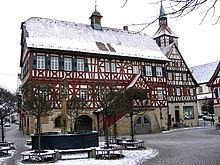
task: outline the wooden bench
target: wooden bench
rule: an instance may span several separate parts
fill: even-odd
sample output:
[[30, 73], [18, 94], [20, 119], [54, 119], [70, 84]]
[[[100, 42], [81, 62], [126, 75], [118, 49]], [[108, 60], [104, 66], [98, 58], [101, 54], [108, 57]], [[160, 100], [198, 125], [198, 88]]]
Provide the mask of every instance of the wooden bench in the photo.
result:
[[83, 153], [87, 153], [88, 154], [88, 158], [89, 158], [93, 157], [91, 156], [93, 149], [91, 148], [87, 148], [83, 149], [73, 149], [63, 150], [59, 150], [59, 154], [61, 155], [74, 154]]
[[15, 148], [14, 143], [15, 142], [0, 142], [0, 146], [7, 146], [8, 147]]

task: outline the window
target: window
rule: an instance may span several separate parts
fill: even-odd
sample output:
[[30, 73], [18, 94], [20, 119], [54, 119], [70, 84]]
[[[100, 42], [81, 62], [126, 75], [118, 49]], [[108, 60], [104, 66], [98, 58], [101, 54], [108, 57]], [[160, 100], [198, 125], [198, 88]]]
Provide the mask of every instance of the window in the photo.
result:
[[163, 91], [162, 90], [158, 90], [157, 92], [157, 96], [158, 100], [163, 100]]
[[186, 81], [187, 79], [186, 73], [183, 73], [183, 81]]
[[110, 63], [109, 62], [105, 62], [105, 72], [110, 72]]
[[67, 71], [71, 71], [72, 69], [72, 63], [71, 58], [64, 58], [64, 70]]
[[80, 98], [83, 100], [87, 100], [87, 90], [85, 89], [81, 89], [80, 92]]
[[58, 64], [59, 66], [58, 58], [59, 57], [51, 57], [51, 70], [58, 70]]
[[180, 96], [181, 95], [180, 90], [180, 88], [176, 88], [176, 92], [177, 96]]
[[220, 88], [215, 88], [214, 93], [215, 91], [215, 98], [218, 99], [220, 98]]
[[203, 93], [203, 89], [200, 85], [198, 89], [198, 94], [202, 94]]
[[184, 117], [183, 115], [184, 119], [193, 119], [194, 117], [194, 107], [192, 106], [183, 106], [183, 113]]
[[190, 88], [190, 95], [193, 96], [194, 95], [194, 91], [193, 88]]
[[77, 71], [84, 71], [84, 59], [77, 59]]
[[169, 72], [168, 75], [168, 80], [172, 80], [173, 78], [172, 73]]
[[115, 62], [112, 62], [111, 65], [111, 70], [112, 72], [116, 72], [116, 66]]
[[139, 69], [137, 65], [133, 66], [133, 74], [139, 74]]
[[156, 67], [156, 76], [161, 77], [163, 76], [162, 67]]
[[45, 57], [43, 56], [37, 56], [37, 69], [45, 69]]
[[152, 76], [152, 67], [150, 66], [145, 66], [146, 77], [147, 76]]

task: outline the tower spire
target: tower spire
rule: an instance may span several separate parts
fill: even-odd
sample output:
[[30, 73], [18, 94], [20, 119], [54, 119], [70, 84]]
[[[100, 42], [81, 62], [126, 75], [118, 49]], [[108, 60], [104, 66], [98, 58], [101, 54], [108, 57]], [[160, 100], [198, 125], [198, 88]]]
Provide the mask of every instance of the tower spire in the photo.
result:
[[159, 18], [159, 26], [166, 25], [167, 27], [168, 23], [167, 25], [167, 19], [164, 8], [162, 2], [162, 0], [161, 1], [160, 11]]

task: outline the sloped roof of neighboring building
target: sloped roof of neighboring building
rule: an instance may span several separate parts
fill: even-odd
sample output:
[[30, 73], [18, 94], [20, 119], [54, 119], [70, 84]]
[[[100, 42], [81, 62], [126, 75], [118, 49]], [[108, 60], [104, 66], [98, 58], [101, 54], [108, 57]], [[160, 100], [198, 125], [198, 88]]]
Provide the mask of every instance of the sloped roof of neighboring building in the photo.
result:
[[[220, 75], [220, 61], [218, 61], [218, 63], [214, 72], [212, 76], [207, 84], [209, 87], [211, 85], [218, 75], [219, 77]], [[219, 81], [219, 83], [220, 83], [220, 82]]]
[[218, 65], [219, 61], [215, 61], [217, 62], [213, 62], [205, 64], [192, 67], [190, 69], [191, 72], [199, 84], [204, 83], [210, 82], [209, 81], [213, 75]]
[[94, 30], [90, 25], [56, 20], [52, 19], [33, 17], [23, 23], [22, 24], [22, 29], [27, 35], [23, 37], [27, 44], [27, 48], [37, 48], [50, 49], [72, 51], [91, 53], [96, 54], [111, 55], [129, 57], [133, 57], [145, 59], [151, 59], [156, 60], [169, 61], [166, 57], [160, 50], [155, 41], [147, 35], [143, 33], [134, 32], [123, 30], [111, 28], [102, 27], [102, 30]]

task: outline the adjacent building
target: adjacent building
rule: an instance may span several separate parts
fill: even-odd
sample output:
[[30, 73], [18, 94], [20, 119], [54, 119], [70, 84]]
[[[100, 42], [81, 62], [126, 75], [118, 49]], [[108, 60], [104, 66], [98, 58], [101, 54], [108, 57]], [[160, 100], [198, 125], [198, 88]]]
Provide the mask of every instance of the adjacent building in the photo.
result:
[[[218, 62], [218, 64], [216, 68], [214, 73], [207, 84], [210, 88], [211, 87], [212, 96], [213, 106], [214, 106], [215, 120], [216, 125], [220, 126], [220, 62]], [[217, 127], [218, 129], [220, 128], [218, 127]]]
[[196, 92], [196, 87], [198, 87], [198, 84], [191, 73], [185, 61], [178, 48], [178, 37], [171, 29], [168, 25], [168, 23], [163, 6], [161, 5], [159, 19], [159, 27], [155, 34], [153, 38], [161, 49], [161, 50], [166, 56], [170, 61], [166, 66], [167, 88], [167, 98], [169, 115], [168, 122], [169, 126], [174, 127], [190, 126], [194, 126], [198, 125], [197, 103]]
[[215, 61], [217, 62], [213, 62], [196, 66], [190, 68], [190, 70], [192, 74], [196, 80], [198, 82], [199, 86], [197, 89], [196, 94], [197, 92], [198, 109], [198, 113], [200, 114], [204, 113], [208, 113], [203, 111], [202, 112], [202, 108], [208, 101], [212, 101], [212, 91], [211, 87], [207, 86], [207, 84], [210, 80], [214, 73], [218, 65], [219, 61]]

